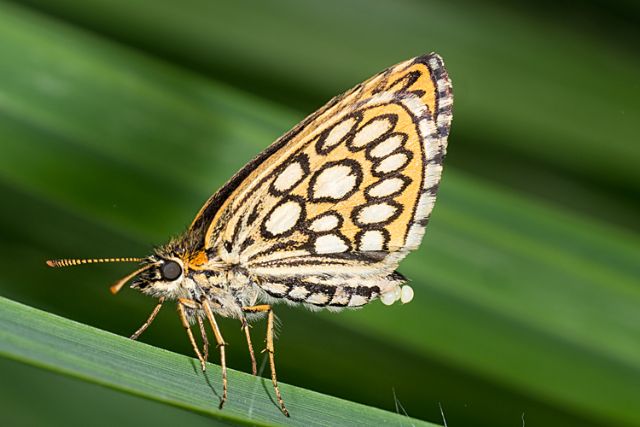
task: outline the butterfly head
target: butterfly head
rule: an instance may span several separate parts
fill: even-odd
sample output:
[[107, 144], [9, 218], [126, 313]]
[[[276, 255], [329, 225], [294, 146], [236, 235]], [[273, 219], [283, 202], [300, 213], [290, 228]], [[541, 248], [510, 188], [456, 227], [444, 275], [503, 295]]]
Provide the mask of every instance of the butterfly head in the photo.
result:
[[[180, 297], [184, 292], [183, 283], [185, 279], [185, 267], [181, 258], [176, 256], [168, 255], [153, 255], [144, 259], [141, 263], [142, 267], [133, 282], [131, 287], [151, 296]], [[110, 288], [115, 293], [118, 289], [113, 289], [120, 283], [117, 283]]]
[[47, 265], [51, 267], [63, 267], [87, 264], [115, 262], [139, 262], [139, 268], [117, 281], [110, 287], [110, 291], [114, 294], [118, 293], [125, 284], [133, 280], [131, 287], [151, 296], [181, 297], [184, 292], [182, 284], [185, 278], [185, 267], [183, 261], [179, 256], [161, 251], [156, 251], [156, 253], [145, 258], [109, 258], [87, 259], [70, 259], [48, 260]]

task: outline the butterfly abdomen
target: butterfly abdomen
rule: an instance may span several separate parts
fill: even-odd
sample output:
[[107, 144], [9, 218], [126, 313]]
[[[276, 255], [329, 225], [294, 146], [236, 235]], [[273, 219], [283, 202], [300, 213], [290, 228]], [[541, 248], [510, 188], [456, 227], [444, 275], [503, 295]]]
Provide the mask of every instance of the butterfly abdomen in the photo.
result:
[[271, 297], [293, 303], [301, 303], [319, 307], [333, 307], [337, 308], [352, 307], [359, 307], [384, 294], [394, 294], [395, 302], [395, 294], [399, 294], [400, 286], [407, 280], [400, 274], [396, 272], [390, 275], [374, 275], [368, 276], [339, 274], [331, 276], [321, 275], [302, 277], [267, 277], [259, 282], [259, 286]]

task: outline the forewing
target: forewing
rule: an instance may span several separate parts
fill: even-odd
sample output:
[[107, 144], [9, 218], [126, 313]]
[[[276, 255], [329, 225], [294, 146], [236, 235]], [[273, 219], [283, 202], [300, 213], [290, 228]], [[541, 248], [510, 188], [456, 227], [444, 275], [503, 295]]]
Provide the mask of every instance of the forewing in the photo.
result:
[[440, 179], [451, 119], [452, 96], [451, 85], [440, 57], [430, 54], [407, 61], [390, 68], [331, 101], [273, 144], [237, 174], [205, 204], [191, 226], [191, 234], [202, 240], [209, 256], [243, 268], [254, 282], [272, 296], [322, 306], [359, 306], [380, 294], [397, 293], [403, 278], [394, 271], [398, 263], [409, 251], [418, 247], [434, 203]]

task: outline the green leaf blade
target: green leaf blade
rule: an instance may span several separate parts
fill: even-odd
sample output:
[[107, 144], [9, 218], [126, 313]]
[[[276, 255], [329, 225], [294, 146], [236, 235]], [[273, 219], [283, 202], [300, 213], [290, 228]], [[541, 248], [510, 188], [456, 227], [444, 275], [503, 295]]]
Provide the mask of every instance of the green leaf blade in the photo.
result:
[[205, 414], [231, 422], [252, 425], [382, 425], [410, 425], [435, 426], [422, 421], [330, 397], [284, 384], [279, 384], [292, 415], [290, 419], [281, 414], [273, 399], [270, 379], [229, 370], [229, 399], [222, 410], [218, 409], [219, 397], [221, 391], [220, 368], [210, 363], [205, 378], [196, 360], [159, 349], [28, 307], [0, 297], [0, 355], [133, 394]]

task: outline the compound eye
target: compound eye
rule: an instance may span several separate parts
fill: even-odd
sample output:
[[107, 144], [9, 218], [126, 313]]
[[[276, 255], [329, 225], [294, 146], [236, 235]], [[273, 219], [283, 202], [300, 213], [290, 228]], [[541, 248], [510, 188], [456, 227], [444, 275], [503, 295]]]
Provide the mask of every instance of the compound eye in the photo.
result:
[[170, 260], [164, 263], [161, 269], [162, 275], [164, 279], [172, 281], [180, 277], [182, 273], [182, 269], [178, 262]]

